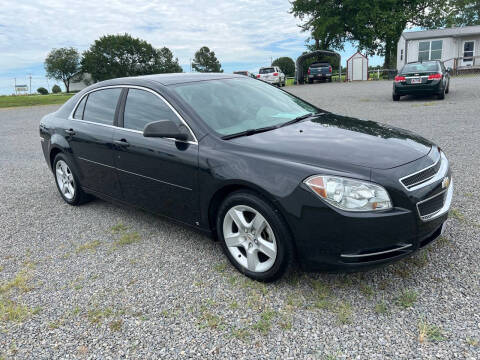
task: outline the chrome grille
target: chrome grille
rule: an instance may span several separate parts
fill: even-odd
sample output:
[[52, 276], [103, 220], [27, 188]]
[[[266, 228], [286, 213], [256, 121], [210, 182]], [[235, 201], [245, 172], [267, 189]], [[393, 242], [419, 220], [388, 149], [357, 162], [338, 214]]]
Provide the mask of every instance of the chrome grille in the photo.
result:
[[428, 220], [434, 216], [443, 208], [445, 200], [446, 194], [445, 190], [427, 199], [417, 203], [417, 207], [419, 215], [422, 220]]
[[436, 163], [420, 171], [402, 178], [401, 177], [400, 182], [409, 190], [428, 181], [433, 178], [440, 168], [441, 164], [440, 159]]

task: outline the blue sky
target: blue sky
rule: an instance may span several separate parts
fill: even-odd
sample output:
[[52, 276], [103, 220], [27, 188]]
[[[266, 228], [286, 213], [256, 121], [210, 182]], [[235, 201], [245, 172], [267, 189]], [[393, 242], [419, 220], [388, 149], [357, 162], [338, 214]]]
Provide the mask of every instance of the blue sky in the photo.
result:
[[[284, 0], [223, 0], [219, 2], [208, 0], [184, 0], [180, 1], [166, 0], [131, 0], [127, 2], [119, 0], [108, 0], [100, 1], [25, 0], [21, 2], [3, 2], [0, 16], [0, 95], [13, 93], [14, 82], [29, 84], [29, 74], [32, 74], [32, 90], [42, 86], [51, 88], [57, 81], [45, 79], [43, 62], [48, 52], [53, 48], [72, 46], [82, 51], [102, 35], [124, 33], [144, 39], [156, 47], [169, 46], [186, 72], [190, 70], [189, 62], [196, 50], [205, 45], [215, 52], [225, 72], [229, 73], [238, 70], [258, 71], [259, 67], [271, 64], [269, 59], [281, 56], [289, 56], [295, 59], [305, 50], [305, 40], [309, 35], [300, 31], [298, 19], [289, 14], [290, 4]], [[357, 50], [351, 44], [347, 44], [342, 54], [343, 62]], [[383, 60], [377, 56], [369, 59], [372, 65], [381, 64]]]

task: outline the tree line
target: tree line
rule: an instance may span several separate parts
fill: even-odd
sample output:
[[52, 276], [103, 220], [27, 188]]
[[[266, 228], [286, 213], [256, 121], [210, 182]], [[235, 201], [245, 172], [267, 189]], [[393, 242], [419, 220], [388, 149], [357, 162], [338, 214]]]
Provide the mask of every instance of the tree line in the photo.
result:
[[[46, 58], [44, 63], [47, 77], [55, 79], [63, 82], [68, 93], [71, 81], [82, 78], [82, 74], [89, 73], [94, 82], [102, 81], [114, 78], [164, 73], [178, 73], [184, 71], [170, 49], [166, 47], [156, 48], [147, 42], [138, 38], [134, 38], [128, 34], [121, 35], [106, 35], [95, 41], [82, 55], [74, 47], [52, 49]], [[221, 65], [213, 51], [205, 46], [196, 52], [192, 64], [194, 70], [200, 72], [223, 72]]]
[[396, 58], [397, 44], [403, 31], [408, 27], [418, 27], [426, 29], [432, 29], [456, 26], [480, 25], [480, 0], [345, 0], [292, 0], [291, 13], [302, 21], [300, 27], [310, 35], [308, 39], [310, 50], [343, 50], [346, 42], [354, 42], [360, 51], [364, 51], [369, 55], [375, 55], [384, 56], [384, 68], [394, 68], [396, 64]]

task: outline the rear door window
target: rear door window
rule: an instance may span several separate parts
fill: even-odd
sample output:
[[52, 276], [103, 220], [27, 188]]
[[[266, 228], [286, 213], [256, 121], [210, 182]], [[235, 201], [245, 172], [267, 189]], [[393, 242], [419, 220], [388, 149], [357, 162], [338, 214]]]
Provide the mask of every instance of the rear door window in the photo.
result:
[[115, 116], [115, 113], [119, 97], [122, 90], [121, 88], [114, 88], [110, 89], [106, 89], [95, 91], [90, 93], [86, 102], [83, 119], [87, 121], [108, 125], [113, 125]]
[[129, 89], [125, 105], [124, 116], [124, 128], [141, 131], [143, 131], [145, 125], [151, 122], [162, 120], [170, 120], [180, 125], [181, 121], [165, 102], [157, 96], [148, 91], [136, 89]]

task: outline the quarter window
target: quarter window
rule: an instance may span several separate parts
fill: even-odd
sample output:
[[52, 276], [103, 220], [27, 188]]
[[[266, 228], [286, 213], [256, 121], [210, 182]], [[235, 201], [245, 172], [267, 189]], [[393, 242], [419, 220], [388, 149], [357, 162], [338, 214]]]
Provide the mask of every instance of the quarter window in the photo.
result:
[[84, 120], [109, 125], [113, 125], [117, 103], [122, 89], [120, 88], [114, 88], [112, 89], [105, 89], [92, 92], [88, 95], [84, 112]]
[[157, 96], [145, 90], [133, 89], [129, 89], [125, 105], [124, 116], [124, 127], [130, 129], [141, 131], [143, 131], [145, 125], [151, 122], [162, 120], [171, 120], [180, 125], [180, 120], [164, 101]]
[[77, 107], [77, 108], [74, 114], [74, 119], [83, 119], [83, 114], [87, 97], [88, 96], [84, 96], [83, 98]]
[[437, 60], [441, 60], [442, 54], [443, 40], [436, 40], [432, 41], [425, 41], [419, 42], [419, 51], [418, 60], [420, 61]]

